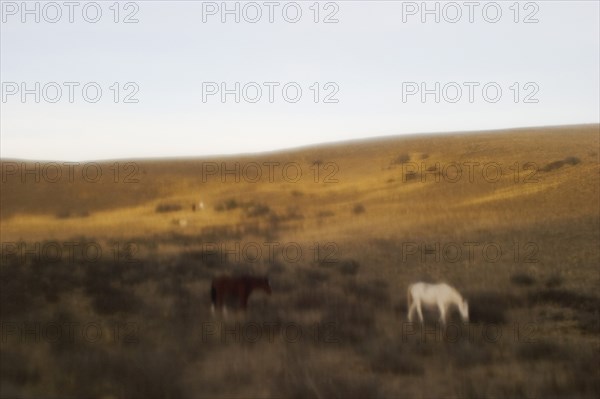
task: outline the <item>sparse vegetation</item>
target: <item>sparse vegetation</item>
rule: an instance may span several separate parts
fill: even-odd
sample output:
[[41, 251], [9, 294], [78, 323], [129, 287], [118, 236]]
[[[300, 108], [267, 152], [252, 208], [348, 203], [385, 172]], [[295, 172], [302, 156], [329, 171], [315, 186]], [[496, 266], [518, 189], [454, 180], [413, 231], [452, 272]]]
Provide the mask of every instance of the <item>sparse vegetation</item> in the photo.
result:
[[257, 203], [259, 204], [249, 204], [249, 205], [245, 207], [245, 212], [246, 216], [251, 217], [258, 217], [266, 215], [270, 213], [271, 211], [270, 207], [268, 205]]
[[563, 289], [542, 289], [540, 290], [529, 292], [529, 300], [535, 304], [539, 304], [550, 303], [578, 310], [590, 311], [593, 312], [600, 308], [600, 298]]
[[58, 219], [80, 218], [85, 218], [90, 216], [90, 212], [88, 211], [83, 210], [79, 211], [73, 210], [62, 210], [58, 212], [57, 212], [55, 216]]
[[284, 218], [284, 221], [302, 220], [304, 217], [299, 207], [297, 206], [288, 206], [286, 210], [286, 214]]
[[[196, 161], [139, 162], [148, 177], [137, 184], [54, 185], [3, 184], [0, 208], [3, 245], [0, 251], [0, 319], [4, 341], [0, 347], [0, 397], [168, 397], [172, 398], [321, 397], [401, 398], [406, 397], [597, 397], [600, 390], [597, 373], [600, 296], [597, 291], [599, 175], [590, 158], [569, 159], [598, 147], [597, 126], [578, 133], [567, 127], [561, 135], [532, 131], [531, 136], [510, 132], [496, 135], [440, 136], [428, 141], [405, 138], [364, 145], [327, 153], [339, 167], [336, 184], [315, 183], [310, 163], [326, 153], [312, 150], [269, 156], [269, 161], [285, 162], [303, 160], [304, 178], [293, 184], [277, 178], [275, 182], [224, 184], [217, 178], [200, 185]], [[514, 184], [530, 177], [531, 169], [507, 174], [493, 184], [482, 179], [478, 168], [471, 183], [464, 168], [462, 181], [432, 183], [434, 175], [427, 174], [427, 184], [420, 184], [420, 173], [407, 185], [400, 167], [389, 163], [399, 153], [430, 166], [467, 161], [513, 165], [514, 160], [527, 160], [546, 167], [537, 184]], [[451, 312], [450, 323], [465, 329], [453, 340], [453, 326], [444, 333], [437, 325], [437, 310], [425, 310], [426, 326], [407, 326], [406, 285], [417, 280], [453, 283], [469, 302], [470, 323], [463, 325], [456, 309]], [[226, 318], [210, 312], [210, 284], [213, 276], [240, 273], [268, 274], [273, 294], [253, 293], [245, 314], [232, 308]], [[66, 248], [58, 262], [34, 256], [35, 244], [78, 242], [72, 260]], [[43, 326], [75, 325], [74, 340], [67, 334], [30, 339], [36, 322]], [[299, 243], [303, 254], [297, 262], [288, 261], [279, 251], [287, 243]], [[102, 258], [91, 262], [80, 249], [94, 241], [102, 246]], [[262, 256], [255, 262], [248, 262], [243, 247], [251, 242], [262, 247]], [[456, 242], [463, 255], [454, 261], [442, 246]], [[88, 324], [90, 337], [99, 329], [103, 336], [95, 342], [82, 338], [81, 327]], [[440, 243], [438, 254], [411, 249], [411, 243], [431, 249]], [[189, 204], [206, 203], [204, 212], [193, 212]], [[361, 217], [354, 217], [355, 205], [367, 205]], [[493, 245], [502, 247], [501, 256], [493, 261]], [[258, 331], [263, 334], [255, 343], [245, 339]], [[287, 335], [302, 331], [298, 340], [285, 340]], [[266, 243], [277, 245], [270, 260]], [[22, 251], [9, 246], [14, 242], [27, 244]], [[476, 242], [472, 256], [464, 242]], [[263, 323], [273, 325], [271, 337]], [[535, 254], [525, 243], [535, 242]], [[178, 220], [190, 221], [183, 229]]]
[[551, 289], [560, 287], [561, 286], [563, 282], [563, 278], [557, 275], [553, 275], [548, 278], [545, 283], [546, 287]]
[[358, 271], [360, 267], [360, 265], [357, 261], [353, 260], [347, 260], [339, 262], [337, 266], [340, 272], [344, 275], [355, 275]]
[[[381, 392], [380, 385], [375, 377], [361, 376], [350, 378], [345, 370], [343, 363], [337, 364], [318, 364], [309, 358], [308, 354], [294, 354], [294, 358], [289, 355], [287, 363], [280, 368], [276, 377], [273, 393], [274, 397], [301, 398], [369, 398], [376, 399], [384, 397]], [[315, 372], [318, 368], [322, 372]]]
[[409, 162], [411, 158], [409, 154], [405, 153], [403, 154], [401, 154], [395, 158], [392, 162], [392, 165], [399, 164], [401, 164]]
[[355, 204], [352, 210], [352, 213], [356, 214], [360, 214], [365, 212], [366, 210], [364, 206], [365, 205], [359, 204]]
[[351, 345], [366, 341], [373, 333], [373, 327], [375, 319], [374, 314], [370, 306], [359, 302], [341, 301], [331, 303], [327, 303], [325, 312], [321, 322], [322, 325], [332, 324], [336, 326], [336, 337], [341, 345]]
[[356, 298], [358, 301], [362, 302], [371, 303], [377, 306], [385, 306], [390, 303], [390, 298], [387, 286], [381, 282], [379, 284], [371, 282], [361, 284], [351, 281], [345, 285], [345, 292], [348, 296]]
[[408, 181], [415, 180], [421, 176], [418, 173], [414, 172], [406, 172], [405, 175], [404, 180], [408, 182]]
[[540, 171], [545, 172], [549, 172], [560, 168], [564, 166], [565, 165], [571, 165], [573, 166], [578, 164], [582, 161], [578, 158], [573, 156], [570, 156], [562, 160], [554, 161], [545, 165], [544, 167], [540, 168]]
[[528, 361], [537, 361], [543, 359], [556, 359], [561, 357], [562, 355], [559, 345], [546, 341], [538, 341], [534, 342], [530, 342], [522, 343], [517, 346], [517, 355], [520, 359]]
[[531, 286], [535, 283], [535, 279], [529, 275], [527, 274], [522, 273], [518, 273], [511, 276], [511, 282], [516, 285], [523, 286]]
[[470, 320], [476, 323], [484, 323], [503, 324], [507, 322], [506, 317], [506, 311], [511, 308], [518, 307], [523, 302], [517, 298], [505, 294], [491, 293], [477, 293], [468, 295]]
[[335, 214], [334, 212], [329, 210], [324, 210], [326, 211], [320, 211], [317, 213], [317, 217], [320, 218], [328, 218], [334, 216]]
[[587, 333], [596, 334], [596, 335], [600, 333], [600, 312], [598, 309], [595, 311], [581, 311], [576, 313], [575, 319], [577, 320], [580, 330]]
[[215, 210], [220, 212], [223, 211], [228, 211], [232, 210], [237, 209], [240, 205], [236, 199], [231, 198], [215, 205]]
[[445, 348], [455, 367], [462, 368], [470, 368], [490, 363], [493, 359], [492, 352], [494, 347], [488, 342], [474, 342], [465, 335], [461, 335], [456, 342], [453, 341], [446, 343]]
[[423, 361], [416, 352], [411, 350], [412, 346], [393, 340], [382, 340], [364, 345], [362, 351], [365, 356], [369, 358], [371, 367], [374, 371], [385, 375], [389, 373], [405, 375], [424, 375]]
[[175, 203], [161, 203], [163, 204], [158, 204], [154, 210], [158, 213], [163, 213], [181, 211], [183, 207], [179, 204]]

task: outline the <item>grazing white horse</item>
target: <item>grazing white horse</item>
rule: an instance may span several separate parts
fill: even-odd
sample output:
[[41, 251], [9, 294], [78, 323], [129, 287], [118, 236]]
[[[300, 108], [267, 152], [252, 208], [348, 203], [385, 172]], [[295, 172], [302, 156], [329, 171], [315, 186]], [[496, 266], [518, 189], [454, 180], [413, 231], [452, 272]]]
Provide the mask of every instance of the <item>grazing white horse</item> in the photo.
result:
[[446, 315], [450, 306], [455, 305], [457, 306], [463, 321], [468, 321], [469, 317], [468, 304], [456, 289], [445, 283], [433, 284], [420, 282], [409, 285], [407, 292], [408, 321], [412, 323], [412, 315], [416, 308], [421, 323], [423, 323], [422, 306], [431, 307], [437, 306], [439, 310], [441, 323], [445, 326], [446, 322]]

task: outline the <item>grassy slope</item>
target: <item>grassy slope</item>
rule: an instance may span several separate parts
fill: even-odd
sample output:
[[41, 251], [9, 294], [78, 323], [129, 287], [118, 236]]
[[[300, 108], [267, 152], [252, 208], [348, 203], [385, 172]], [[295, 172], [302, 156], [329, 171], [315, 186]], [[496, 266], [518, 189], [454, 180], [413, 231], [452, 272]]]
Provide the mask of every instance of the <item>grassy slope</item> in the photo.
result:
[[[122, 269], [110, 269], [108, 275], [90, 275], [90, 270], [78, 271], [71, 288], [57, 288], [59, 299], [49, 303], [43, 295], [31, 304], [6, 305], [21, 285], [3, 286], [3, 319], [14, 320], [30, 317], [51, 321], [60, 311], [80, 320], [93, 315], [101, 320], [134, 319], [144, 325], [141, 346], [117, 350], [106, 345], [80, 368], [42, 373], [42, 379], [14, 379], [3, 385], [22, 392], [57, 392], [59, 379], [97, 373], [105, 376], [88, 388], [96, 394], [125, 394], [137, 384], [183, 396], [319, 396], [345, 395], [345, 390], [392, 397], [580, 395], [594, 396], [599, 391], [586, 356], [598, 356], [598, 317], [588, 303], [598, 304], [600, 221], [599, 129], [598, 125], [476, 133], [402, 137], [301, 149], [288, 152], [208, 160], [214, 162], [300, 163], [304, 175], [297, 184], [281, 180], [246, 183], [202, 181], [202, 159], [138, 161], [140, 183], [114, 183], [109, 177], [94, 185], [87, 183], [21, 184], [11, 179], [1, 187], [2, 241], [68, 240], [78, 236], [98, 241], [136, 242], [144, 267], [128, 272], [139, 277], [131, 284]], [[206, 295], [211, 275], [248, 268], [271, 275], [274, 293], [268, 301], [258, 294], [248, 315], [236, 315], [238, 321], [339, 322], [341, 345], [264, 343], [253, 345], [198, 342], [202, 321], [210, 320]], [[399, 343], [400, 324], [405, 318], [405, 285], [421, 277], [451, 281], [470, 298], [474, 322], [499, 322], [506, 332], [497, 345], [460, 343], [441, 347]], [[228, 262], [213, 269], [193, 257], [205, 241], [229, 242], [300, 242], [304, 256], [299, 263], [286, 263], [280, 253], [275, 261], [246, 266]], [[471, 183], [465, 169], [459, 182], [406, 180], [398, 158], [429, 165], [471, 162], [500, 164], [505, 175], [495, 183], [484, 180], [478, 167]], [[504, 253], [498, 262], [489, 262], [477, 250], [471, 263], [464, 252], [459, 262], [411, 256], [403, 260], [403, 242], [429, 246], [470, 242], [499, 244]], [[53, 360], [27, 345], [17, 345], [8, 355], [28, 358], [38, 371], [74, 357], [68, 348]], [[104, 279], [142, 304], [126, 308], [119, 297], [107, 312], [97, 301], [108, 293], [88, 287]], [[241, 208], [217, 212], [216, 205], [231, 199], [268, 205], [269, 214], [249, 218]], [[125, 369], [126, 382], [101, 370], [120, 360], [128, 364], [156, 364], [139, 375]], [[514, 324], [535, 322], [538, 343], [527, 346], [511, 337]], [[336, 163], [335, 183], [315, 182], [312, 165], [317, 160]], [[313, 262], [312, 243], [335, 243], [334, 266]], [[231, 233], [213, 226], [239, 226], [245, 223], [259, 223], [254, 233]], [[2, 282], [38, 278], [30, 264]], [[159, 214], [154, 210], [159, 203], [179, 203], [184, 210]], [[536, 182], [524, 182], [530, 172], [522, 169], [528, 161], [537, 165]], [[533, 242], [535, 263], [523, 262], [525, 244]], [[579, 162], [545, 170], [550, 164], [576, 156]], [[206, 210], [192, 213], [190, 204], [202, 198]], [[55, 217], [64, 211], [89, 213], [88, 217]], [[144, 348], [163, 348], [145, 360]], [[223, 360], [241, 354], [241, 360], [233, 366]], [[520, 259], [513, 259], [515, 241], [521, 246]], [[509, 165], [521, 165], [517, 182]], [[301, 214], [304, 218], [285, 221], [289, 213]], [[559, 281], [553, 291], [545, 286], [552, 279]], [[66, 391], [82, 394], [74, 382]], [[532, 279], [532, 284], [518, 282], [519, 275]], [[352, 212], [357, 203], [363, 206], [364, 213]], [[171, 368], [179, 374], [167, 379]]]
[[[406, 137], [357, 142], [242, 158], [237, 157], [208, 161], [228, 164], [254, 162], [299, 163], [304, 174], [298, 183], [285, 182], [280, 177], [280, 168], [276, 170], [276, 181], [272, 184], [264, 178], [259, 183], [234, 183], [230, 176], [225, 184], [216, 179], [202, 183], [202, 165], [205, 160], [154, 161], [137, 161], [139, 183], [114, 183], [109, 163], [101, 165], [104, 175], [98, 184], [85, 183], [79, 178], [73, 184], [64, 179], [57, 183], [36, 183], [29, 177], [25, 185], [11, 175], [3, 186], [1, 209], [3, 225], [8, 238], [21, 232], [29, 237], [36, 232], [27, 230], [27, 226], [38, 223], [62, 237], [78, 233], [77, 225], [85, 232], [95, 233], [94, 228], [106, 224], [105, 219], [116, 215], [124, 225], [132, 222], [152, 225], [158, 231], [174, 228], [151, 216], [157, 202], [182, 202], [188, 211], [192, 201], [202, 198], [210, 209], [217, 202], [226, 198], [269, 199], [269, 204], [278, 208], [296, 201], [308, 216], [328, 207], [338, 212], [334, 222], [342, 230], [347, 230], [346, 210], [358, 201], [369, 207], [368, 228], [379, 233], [410, 227], [424, 227], [429, 231], [433, 224], [439, 229], [460, 227], [471, 229], [481, 226], [518, 223], [524, 226], [553, 218], [571, 218], [596, 214], [598, 179], [598, 126], [565, 128], [527, 129], [495, 133]], [[410, 162], [425, 163], [426, 167], [440, 163], [442, 167], [454, 162], [499, 163], [504, 175], [497, 183], [490, 183], [481, 177], [481, 167], [475, 167], [474, 183], [469, 183], [466, 168], [459, 183], [443, 182], [434, 185], [433, 176], [427, 176], [427, 184], [403, 181], [401, 165], [392, 165], [393, 160], [404, 153], [410, 156]], [[316, 160], [335, 163], [340, 169], [332, 176], [340, 182], [328, 184], [315, 183], [312, 162]], [[534, 176], [522, 168], [528, 162], [534, 162], [538, 168], [570, 156], [578, 157], [582, 162], [574, 167], [565, 166], [549, 173], [538, 172]], [[58, 219], [54, 216], [62, 211], [88, 211], [92, 217], [75, 221]], [[220, 218], [209, 209], [195, 225], [199, 228]], [[519, 183], [514, 183], [514, 171], [509, 168], [516, 162], [520, 165]], [[303, 198], [295, 198], [290, 195], [292, 189], [306, 193]], [[538, 183], [524, 183], [528, 176], [538, 179]], [[109, 234], [119, 234], [118, 221]], [[479, 217], [464, 218], [470, 214], [485, 216]], [[322, 180], [329, 171], [321, 170]]]

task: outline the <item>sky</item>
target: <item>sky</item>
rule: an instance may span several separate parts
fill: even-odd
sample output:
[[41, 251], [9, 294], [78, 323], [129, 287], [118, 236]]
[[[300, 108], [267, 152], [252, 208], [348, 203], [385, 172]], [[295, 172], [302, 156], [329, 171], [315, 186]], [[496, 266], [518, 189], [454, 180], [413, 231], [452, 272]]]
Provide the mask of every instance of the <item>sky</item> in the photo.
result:
[[405, 1], [259, 1], [253, 2], [149, 1], [43, 2], [1, 1], [0, 76], [2, 87], [0, 110], [0, 156], [4, 158], [75, 161], [129, 158], [195, 156], [263, 152], [328, 142], [417, 133], [469, 131], [600, 122], [600, 10], [598, 1], [409, 2]]

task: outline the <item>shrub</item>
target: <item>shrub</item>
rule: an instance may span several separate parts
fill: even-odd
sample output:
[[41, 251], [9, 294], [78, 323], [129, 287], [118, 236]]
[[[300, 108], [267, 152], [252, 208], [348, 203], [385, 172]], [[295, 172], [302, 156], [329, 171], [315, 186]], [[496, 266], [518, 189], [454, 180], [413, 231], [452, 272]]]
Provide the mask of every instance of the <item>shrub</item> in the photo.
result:
[[219, 212], [224, 211], [234, 210], [235, 209], [242, 205], [238, 203], [235, 199], [231, 198], [224, 201], [215, 205], [214, 209]]
[[579, 158], [572, 156], [565, 158], [565, 160], [564, 160], [566, 164], [575, 165], [580, 163], [581, 161]]
[[267, 205], [258, 203], [259, 204], [253, 204], [248, 206], [246, 210], [246, 216], [251, 217], [257, 217], [265, 215], [269, 213], [271, 208]]
[[73, 217], [85, 218], [90, 216], [90, 212], [85, 210], [81, 211], [61, 210], [56, 213], [55, 217], [58, 219], [65, 219]]
[[55, 216], [56, 216], [57, 219], [66, 219], [71, 217], [71, 212], [68, 210], [60, 210], [62, 211], [58, 211]]
[[180, 204], [172, 203], [163, 203], [156, 206], [155, 211], [158, 213], [162, 213], [179, 211], [183, 208]]
[[536, 280], [532, 277], [526, 274], [522, 273], [518, 273], [511, 276], [510, 280], [513, 284], [523, 286], [530, 286], [534, 284]]
[[558, 169], [568, 164], [573, 166], [578, 164], [582, 161], [578, 158], [573, 156], [571, 156], [561, 160], [555, 161], [548, 164], [541, 168], [540, 167], [540, 171], [544, 172], [548, 172], [553, 170]]
[[273, 274], [281, 274], [285, 272], [286, 270], [285, 266], [282, 264], [276, 261], [275, 261], [269, 266], [268, 273], [266, 273], [270, 275]]
[[321, 283], [325, 282], [329, 280], [330, 275], [319, 270], [312, 270], [310, 269], [303, 272], [304, 279], [308, 284], [313, 285], [316, 283]]
[[405, 175], [405, 179], [403, 180], [408, 181], [413, 180], [418, 179], [416, 178], [420, 176], [417, 173], [413, 172], [407, 172]]
[[353, 213], [356, 214], [360, 214], [365, 212], [366, 211], [364, 206], [361, 204], [355, 204], [352, 210]]
[[284, 221], [293, 220], [302, 220], [305, 218], [304, 217], [300, 211], [300, 208], [297, 206], [288, 206], [286, 210], [286, 215], [282, 218]]
[[138, 310], [140, 303], [139, 299], [130, 291], [114, 288], [110, 286], [105, 286], [104, 289], [90, 292], [92, 299], [92, 306], [95, 312], [100, 315], [110, 315], [119, 312], [132, 313]]
[[328, 292], [321, 289], [315, 290], [301, 290], [297, 295], [294, 300], [294, 310], [307, 310], [320, 309], [324, 306], [322, 305], [327, 302], [329, 296]]
[[392, 164], [400, 164], [405, 163], [410, 161], [410, 155], [406, 153], [405, 153], [396, 157], [392, 162]]
[[341, 274], [348, 275], [353, 275], [357, 274], [359, 267], [360, 269], [360, 265], [357, 261], [353, 260], [347, 260], [341, 262], [338, 267]]
[[[204, 266], [208, 268], [217, 268], [223, 265], [224, 258], [226, 259], [220, 251], [204, 250], [195, 250], [193, 251], [187, 252], [182, 255], [184, 258], [188, 258], [194, 262], [200, 262]], [[197, 268], [200, 267], [196, 264], [192, 265], [188, 266]]]
[[521, 301], [517, 298], [513, 296], [494, 293], [476, 293], [465, 296], [469, 304], [469, 317], [471, 322], [480, 323], [494, 323], [501, 324], [506, 322], [505, 312], [508, 308], [522, 305]]
[[553, 303], [560, 306], [569, 307], [577, 310], [581, 310], [593, 312], [600, 307], [600, 301], [598, 298], [562, 289], [542, 289], [544, 290], [539, 290], [529, 293], [528, 298], [531, 304], [548, 303]]
[[327, 210], [323, 211], [319, 211], [317, 214], [317, 217], [322, 218], [331, 217], [335, 215], [333, 211]]
[[563, 278], [557, 275], [552, 275], [554, 276], [551, 276], [547, 279], [545, 284], [547, 288], [556, 288], [563, 284]]
[[14, 265], [3, 265], [0, 268], [0, 277], [1, 285], [0, 294], [1, 314], [3, 318], [9, 317], [17, 315], [26, 314], [34, 309], [38, 292], [32, 289], [30, 281], [34, 278], [27, 273], [21, 265], [16, 264]]
[[98, 315], [110, 315], [119, 312], [123, 312], [130, 313], [139, 310], [141, 302], [137, 296], [129, 288], [128, 290], [116, 288], [113, 281], [120, 279], [123, 269], [116, 265], [105, 262], [93, 266], [87, 269], [84, 279], [84, 293], [90, 297], [92, 307]]

